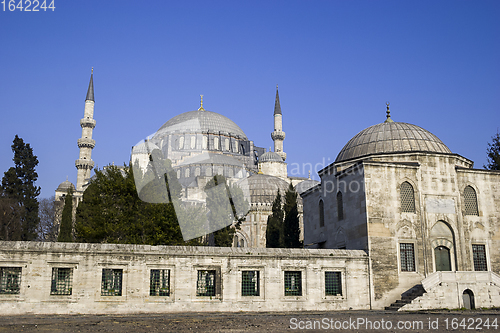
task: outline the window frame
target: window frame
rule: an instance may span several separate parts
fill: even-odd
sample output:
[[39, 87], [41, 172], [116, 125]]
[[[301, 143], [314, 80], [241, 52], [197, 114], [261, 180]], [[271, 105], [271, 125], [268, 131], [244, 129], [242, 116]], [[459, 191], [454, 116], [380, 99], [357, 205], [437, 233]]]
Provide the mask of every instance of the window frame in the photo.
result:
[[[476, 189], [472, 186], [471, 185], [467, 185], [464, 189], [462, 194], [463, 196], [464, 209], [463, 210], [464, 214], [462, 215], [467, 216], [479, 216], [479, 206], [478, 197]], [[474, 196], [471, 198], [472, 197], [466, 195], [466, 191], [468, 190], [470, 189], [469, 193]], [[472, 205], [473, 207], [470, 206]]]
[[[303, 271], [301, 270], [293, 269], [285, 269], [287, 270], [283, 270], [283, 296], [286, 297], [304, 297], [304, 282]], [[287, 277], [292, 277], [293, 275], [297, 276], [297, 272], [300, 278], [299, 289], [297, 294], [295, 294], [293, 290], [288, 290], [287, 292]], [[292, 289], [289, 286], [288, 289]]]
[[[21, 295], [23, 276], [23, 267], [18, 265], [14, 265], [10, 266], [1, 266], [0, 269], [0, 295], [3, 296], [11, 296], [9, 297], [15, 296], [19, 297], [19, 295]], [[5, 285], [7, 290], [7, 286], [9, 285], [7, 276], [5, 276], [9, 270], [14, 271], [18, 271], [17, 273], [18, 275], [16, 283], [17, 285], [17, 291], [15, 292], [2, 292], [4, 288], [2, 287]], [[4, 275], [4, 271], [6, 272]]]
[[[415, 188], [409, 181], [405, 180], [400, 184], [399, 189], [400, 200], [399, 201], [401, 213], [406, 213], [415, 214], [416, 212], [416, 201]], [[403, 191], [403, 186], [406, 186], [405, 185], [409, 186], [407, 187], [408, 191]], [[409, 190], [411, 190], [411, 194], [412, 198], [407, 197], [405, 196], [410, 194]], [[412, 202], [409, 201], [412, 199]]]
[[[73, 295], [74, 273], [74, 269], [73, 267], [63, 266], [65, 267], [58, 266], [54, 266], [52, 267], [51, 268], [51, 280], [50, 295], [53, 296], [71, 296]], [[57, 287], [58, 285], [60, 286], [61, 284], [58, 284], [60, 274], [60, 270], [68, 270], [69, 272], [69, 282], [67, 283], [62, 283], [63, 290], [66, 286], [67, 288], [67, 292], [57, 292], [58, 288]], [[54, 279], [54, 277], [54, 272], [58, 278]], [[67, 284], [69, 284], [69, 287], [67, 287]]]
[[[488, 264], [488, 256], [486, 244], [482, 243], [475, 243], [471, 244], [472, 266], [474, 271], [488, 271], [490, 266]], [[473, 249], [476, 247], [482, 247], [484, 256], [484, 269], [477, 270], [476, 267], [476, 254], [477, 252]], [[480, 264], [482, 263], [477, 263]]]
[[[400, 240], [398, 243], [398, 263], [399, 269], [398, 269], [400, 273], [417, 273], [417, 267], [416, 244], [414, 241], [408, 240]], [[406, 270], [408, 269], [403, 270], [403, 257], [402, 245], [411, 245], [412, 248], [413, 270]], [[405, 249], [404, 253], [408, 253], [408, 249]], [[404, 266], [408, 268], [408, 265]]]
[[[221, 266], [192, 266], [193, 274], [193, 278], [194, 284], [193, 282], [194, 294], [195, 298], [194, 301], [221, 301], [222, 299], [223, 281], [221, 273]], [[203, 295], [198, 292], [199, 288], [199, 271], [215, 271], [214, 284], [214, 295]]]

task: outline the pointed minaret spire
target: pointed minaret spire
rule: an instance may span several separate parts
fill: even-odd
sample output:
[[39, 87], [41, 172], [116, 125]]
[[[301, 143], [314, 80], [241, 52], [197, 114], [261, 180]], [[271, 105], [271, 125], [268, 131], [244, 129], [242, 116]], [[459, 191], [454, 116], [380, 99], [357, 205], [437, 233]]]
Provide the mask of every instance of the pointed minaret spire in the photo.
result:
[[284, 162], [286, 159], [286, 154], [283, 150], [283, 142], [285, 138], [285, 132], [282, 131], [282, 115], [279, 98], [278, 89], [278, 85], [276, 85], [276, 95], [274, 113], [274, 132], [271, 133], [271, 136], [274, 142], [274, 152], [281, 156]]
[[94, 95], [93, 78], [93, 67], [92, 67], [90, 80], [87, 94], [86, 99], [86, 100], [90, 101], [94, 101]]
[[200, 95], [201, 100], [200, 101], [200, 106], [198, 110], [199, 111], [205, 111], [205, 109], [203, 107], [203, 95]]
[[279, 98], [278, 89], [278, 85], [276, 85], [276, 94], [275, 103], [274, 114], [282, 114], [281, 111], [280, 103]]
[[92, 161], [91, 156], [92, 151], [95, 146], [95, 140], [92, 139], [93, 130], [97, 122], [93, 119], [94, 109], [94, 104], [93, 71], [93, 67], [92, 70], [89, 86], [85, 103], [84, 116], [80, 121], [80, 123], [82, 130], [82, 134], [80, 139], [78, 139], [78, 146], [80, 150], [79, 154], [79, 158], [74, 162], [77, 169], [77, 178], [76, 191], [75, 195], [77, 202], [81, 199], [92, 170], [94, 166], [94, 161]]
[[389, 107], [390, 103], [388, 102], [386, 102], [387, 109], [386, 112], [386, 118], [385, 123], [395, 122], [390, 118], [390, 112]]

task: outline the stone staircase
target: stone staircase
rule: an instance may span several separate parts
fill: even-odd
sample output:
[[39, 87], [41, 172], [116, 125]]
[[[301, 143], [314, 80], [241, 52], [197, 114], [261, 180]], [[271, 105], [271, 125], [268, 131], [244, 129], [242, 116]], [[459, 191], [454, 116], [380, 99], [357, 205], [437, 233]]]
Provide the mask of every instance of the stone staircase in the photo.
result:
[[411, 303], [412, 301], [418, 297], [422, 296], [425, 292], [425, 290], [421, 284], [417, 284], [419, 285], [416, 285], [410, 289], [401, 294], [402, 297], [388, 307], [385, 307], [385, 310], [393, 311], [397, 311], [402, 307], [407, 304]]

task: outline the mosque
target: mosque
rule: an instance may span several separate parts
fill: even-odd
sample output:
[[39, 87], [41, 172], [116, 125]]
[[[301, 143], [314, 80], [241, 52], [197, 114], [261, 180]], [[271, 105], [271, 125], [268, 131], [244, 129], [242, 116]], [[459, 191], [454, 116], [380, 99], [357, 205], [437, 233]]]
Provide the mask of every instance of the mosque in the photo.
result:
[[[213, 176], [222, 175], [232, 183], [237, 183], [243, 190], [250, 205], [250, 209], [235, 236], [234, 246], [243, 247], [266, 248], [266, 221], [271, 212], [272, 204], [279, 189], [282, 198], [291, 183], [300, 193], [319, 182], [305, 178], [288, 176], [284, 144], [285, 135], [282, 124], [282, 114], [277, 85], [274, 109], [274, 131], [270, 134], [274, 144], [274, 151], [256, 146], [236, 123], [221, 114], [203, 109], [203, 95], [198, 110], [185, 112], [175, 116], [162, 125], [156, 133], [133, 147], [131, 154], [131, 164], [138, 166], [144, 173], [151, 163], [151, 153], [155, 148], [161, 151], [163, 158], [170, 160], [182, 189], [182, 202], [203, 203], [205, 199], [204, 187]], [[95, 144], [91, 134], [97, 122], [93, 119], [94, 107], [93, 73], [92, 72], [85, 102], [84, 116], [81, 120], [82, 136], [78, 139], [79, 157], [75, 162], [77, 170], [77, 182], [76, 187], [68, 181], [61, 183], [56, 191], [56, 200], [60, 202], [70, 187], [74, 191], [77, 204], [82, 199], [83, 193], [90, 179], [94, 163], [90, 157]], [[302, 213], [302, 200], [299, 195], [298, 204], [302, 239], [303, 238]], [[141, 185], [136, 183], [139, 192]]]
[[[183, 113], [170, 119], [151, 137], [135, 146], [131, 153], [137, 166], [146, 169], [150, 160], [149, 144], [170, 160], [183, 189], [182, 195], [185, 202], [195, 202], [203, 199], [200, 191], [213, 175], [223, 175], [246, 190], [250, 199], [250, 210], [235, 238], [233, 249], [196, 249], [188, 256], [199, 256], [201, 261], [183, 261], [193, 272], [201, 267], [211, 270], [221, 285], [231, 280], [230, 288], [237, 287], [223, 297], [241, 297], [227, 308], [243, 301], [236, 281], [244, 278], [241, 271], [233, 269], [233, 260], [240, 260], [241, 270], [253, 269], [253, 278], [262, 272], [262, 283], [285, 291], [264, 297], [270, 309], [344, 309], [416, 309], [500, 306], [500, 172], [473, 168], [472, 161], [450, 150], [437, 136], [418, 126], [393, 120], [388, 103], [385, 121], [362, 130], [346, 143], [333, 163], [319, 171], [320, 182], [288, 176], [279, 96], [276, 88], [273, 140], [274, 152], [255, 146], [238, 125], [226, 117], [203, 108], [203, 99], [198, 110]], [[301, 196], [299, 204], [304, 249], [284, 253], [265, 248], [266, 223], [277, 191], [284, 193], [291, 182]], [[95, 143], [92, 138], [94, 99], [92, 74], [85, 104], [84, 118], [80, 121], [83, 136], [77, 141], [81, 152], [75, 163], [78, 171], [76, 187], [67, 180], [56, 189], [56, 199], [61, 200], [69, 187], [74, 189], [76, 200], [80, 201], [94, 164], [90, 156]], [[305, 291], [292, 299], [287, 297], [296, 280]], [[179, 269], [176, 261], [167, 261], [174, 272]], [[260, 248], [243, 253], [238, 247]], [[251, 264], [244, 255], [255, 256]], [[155, 264], [155, 256], [150, 256], [151, 265]], [[183, 283], [196, 280], [194, 275]], [[250, 307], [258, 312], [261, 307]], [[210, 256], [211, 265], [205, 264]]]

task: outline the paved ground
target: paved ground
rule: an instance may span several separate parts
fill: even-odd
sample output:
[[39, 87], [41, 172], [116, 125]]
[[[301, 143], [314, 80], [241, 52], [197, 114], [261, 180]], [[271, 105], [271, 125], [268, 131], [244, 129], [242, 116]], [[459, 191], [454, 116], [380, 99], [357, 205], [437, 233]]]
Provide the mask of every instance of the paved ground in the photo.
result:
[[50, 316], [40, 315], [18, 316], [0, 316], [0, 332], [131, 332], [135, 333], [152, 332], [291, 332], [295, 331], [322, 332], [334, 331], [341, 332], [467, 332], [475, 331], [484, 332], [500, 332], [500, 310], [476, 311], [430, 311], [414, 313], [398, 313], [383, 311], [304, 312], [296, 313], [189, 313], [185, 314], [175, 313], [150, 315], [146, 314], [130, 315], [98, 315]]

